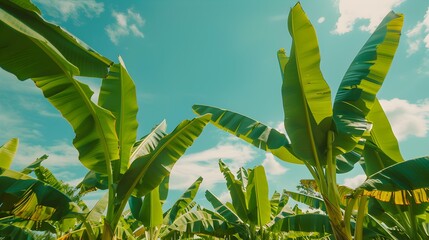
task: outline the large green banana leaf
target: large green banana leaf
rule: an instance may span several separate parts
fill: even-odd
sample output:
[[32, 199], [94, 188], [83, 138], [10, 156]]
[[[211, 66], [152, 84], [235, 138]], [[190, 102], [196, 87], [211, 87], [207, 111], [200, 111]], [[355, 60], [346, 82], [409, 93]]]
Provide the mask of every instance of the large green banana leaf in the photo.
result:
[[42, 90], [45, 97], [60, 111], [63, 116], [70, 124], [74, 130], [76, 136], [73, 141], [73, 143], [79, 153], [79, 158], [83, 165], [89, 169], [100, 173], [107, 174], [107, 166], [114, 160], [119, 160], [118, 139], [115, 128], [115, 117], [109, 111], [98, 106], [91, 101], [91, 97], [93, 93], [88, 86], [76, 80], [67, 73], [57, 75], [33, 78], [37, 86]]
[[[164, 119], [160, 124], [154, 127], [150, 133], [143, 137], [138, 141], [134, 144], [130, 158], [129, 165], [137, 158], [148, 154], [155, 149], [159, 142], [166, 134], [166, 123]], [[89, 171], [84, 178], [81, 183], [78, 184], [77, 188], [80, 188], [80, 193], [83, 194], [99, 189], [104, 190], [108, 188], [108, 179], [107, 175], [98, 173], [93, 171]]]
[[248, 184], [246, 188], [246, 195], [248, 210], [248, 217], [251, 222], [257, 226], [261, 227], [270, 221], [271, 206], [268, 195], [268, 184], [264, 168], [263, 166], [258, 166], [250, 170], [249, 176], [249, 180]]
[[[327, 134], [331, 125], [332, 110], [331, 97], [331, 92], [329, 87], [324, 79], [320, 70], [320, 57], [318, 44], [316, 34], [312, 25], [302, 9], [299, 3], [290, 10], [288, 21], [288, 28], [293, 41], [290, 56], [284, 69], [284, 75], [282, 89], [283, 105], [285, 117], [284, 123], [291, 141], [293, 152], [301, 159], [308, 162], [312, 165], [320, 164], [322, 165], [326, 164], [326, 157], [324, 153], [326, 148]], [[279, 52], [279, 60], [284, 59], [285, 52]]]
[[359, 188], [364, 189], [364, 195], [368, 195], [382, 201], [388, 202], [392, 200], [395, 204], [402, 205], [409, 205], [411, 201], [418, 204], [420, 203], [429, 202], [429, 183], [427, 180], [429, 169], [429, 156], [401, 162], [383, 169], [376, 173], [368, 177], [368, 178]]
[[109, 74], [102, 82], [98, 103], [100, 106], [112, 112], [116, 119], [116, 131], [119, 141], [119, 146], [120, 151], [119, 162], [118, 164], [113, 164], [113, 171], [117, 173], [124, 173], [127, 169], [132, 147], [136, 140], [138, 124], [137, 119], [138, 106], [137, 104], [136, 89], [133, 81], [128, 73], [121, 57], [119, 57], [119, 64], [115, 64], [110, 67]]
[[104, 77], [111, 62], [83, 46], [74, 38], [59, 28], [44, 21], [37, 12], [35, 7], [29, 7], [30, 2], [26, 1], [27, 7], [23, 8], [11, 1], [3, 1], [0, 5], [1, 44], [3, 49], [0, 55], [0, 66], [14, 74], [20, 79], [32, 78], [48, 99], [62, 114], [72, 126], [76, 134], [74, 144], [79, 152], [79, 158], [86, 167], [99, 172], [106, 173], [106, 166], [112, 160], [119, 159], [118, 142], [115, 131], [114, 118], [112, 114], [94, 104], [90, 100], [92, 93], [88, 86], [74, 79], [72, 75], [99, 76]]
[[291, 151], [290, 143], [286, 136], [274, 129], [243, 115], [230, 111], [213, 107], [201, 105], [193, 105], [193, 110], [196, 114], [201, 115], [209, 113], [212, 114], [211, 121], [212, 124], [220, 129], [230, 133], [261, 149], [271, 153], [280, 159], [287, 162], [302, 164], [302, 161], [296, 157], [294, 155]]
[[352, 150], [365, 132], [371, 129], [371, 123], [367, 121], [366, 117], [373, 106], [376, 98], [376, 94], [381, 86], [389, 69], [398, 45], [403, 21], [402, 15], [391, 12], [387, 15], [356, 56], [346, 73], [340, 85], [334, 102], [333, 111], [334, 112], [333, 119], [335, 124], [336, 134], [334, 142], [334, 155], [338, 155]]
[[241, 223], [243, 222], [235, 212], [229, 207], [225, 204], [224, 204], [212, 193], [208, 190], [205, 193], [206, 198], [212, 205], [216, 212], [220, 214], [227, 222], [237, 224], [237, 223]]
[[20, 1], [2, 1], [0, 4], [0, 34], [2, 37], [0, 41], [2, 48], [0, 56], [0, 66], [6, 70], [14, 74], [21, 80], [35, 77], [39, 77], [58, 74], [66, 71], [75, 75], [94, 77], [105, 77], [112, 62], [98, 54], [69, 33], [57, 26], [47, 22], [40, 16], [40, 11], [28, 0], [22, 0]]
[[167, 212], [165, 215], [164, 219], [164, 223], [165, 225], [169, 225], [173, 223], [178, 217], [179, 216], [188, 210], [188, 208], [193, 201], [199, 189], [201, 182], [202, 184], [203, 178], [199, 177], [180, 197], [172, 206]]
[[247, 222], [248, 218], [247, 213], [248, 215], [247, 206], [246, 194], [243, 190], [243, 183], [236, 179], [235, 177], [227, 166], [220, 160], [219, 159], [219, 163], [220, 171], [222, 172], [227, 183], [227, 187], [231, 197], [233, 206], [235, 211], [240, 218], [241, 219], [245, 222]]
[[149, 154], [136, 159], [125, 173], [118, 184], [117, 195], [117, 202], [127, 201], [127, 199], [133, 192], [133, 196], [143, 196], [159, 185], [165, 177], [169, 175], [172, 168], [179, 158], [183, 155], [186, 150], [201, 133], [203, 129], [210, 119], [210, 115], [206, 115], [190, 120], [186, 120], [179, 124], [174, 131], [161, 140], [156, 148]]
[[156, 187], [151, 191], [147, 194], [146, 194], [144, 198], [142, 207], [140, 211], [140, 219], [145, 227], [147, 228], [151, 228], [158, 227], [163, 223], [163, 213], [160, 198], [159, 191], [159, 187]]
[[0, 171], [0, 200], [1, 204], [0, 208], [0, 212], [7, 213], [16, 217], [36, 221], [52, 220], [57, 221], [79, 210], [79, 208], [65, 195], [58, 190], [36, 179], [34, 179], [25, 174], [20, 173], [15, 171], [1, 168]]
[[0, 147], [0, 167], [5, 169], [9, 169], [11, 165], [15, 155], [18, 148], [19, 141], [17, 138], [13, 138], [9, 140], [6, 143], [1, 146]]
[[391, 126], [383, 109], [377, 98], [376, 97], [374, 104], [367, 117], [369, 121], [373, 122], [373, 126], [370, 132], [370, 137], [368, 137], [368, 140], [375, 145], [391, 159], [397, 162], [402, 162], [404, 160], [400, 151], [399, 145], [397, 140], [392, 130]]

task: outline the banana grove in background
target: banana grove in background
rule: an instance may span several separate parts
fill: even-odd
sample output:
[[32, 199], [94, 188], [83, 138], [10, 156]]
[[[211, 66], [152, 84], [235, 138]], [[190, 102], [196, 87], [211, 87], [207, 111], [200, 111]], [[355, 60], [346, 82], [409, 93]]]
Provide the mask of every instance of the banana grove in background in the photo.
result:
[[[277, 52], [283, 84], [281, 88], [287, 136], [260, 122], [228, 110], [202, 105], [193, 105], [197, 118], [182, 121], [171, 133], [166, 133], [166, 121], [159, 123], [146, 136], [138, 137], [136, 88], [120, 56], [116, 64], [79, 42], [76, 38], [59, 27], [44, 21], [38, 8], [29, 1], [1, 1], [0, 6], [0, 66], [21, 81], [33, 81], [35, 85], [71, 126], [75, 134], [73, 144], [79, 154], [79, 160], [89, 171], [78, 186], [71, 186], [60, 181], [42, 163], [48, 156], [42, 156], [21, 171], [10, 170], [10, 166], [20, 143], [16, 137], [0, 146], [0, 237], [6, 239], [201, 239], [429, 239], [428, 219], [429, 183], [426, 179], [429, 174], [429, 157], [424, 157], [405, 161], [400, 153], [398, 143], [376, 95], [385, 79], [399, 42], [404, 16], [393, 12], [389, 13], [357, 54], [343, 78], [333, 102], [331, 102], [331, 91], [321, 73], [319, 48], [314, 28], [298, 2], [289, 12], [288, 27], [293, 41], [289, 56], [283, 48]], [[296, 192], [285, 190], [269, 195], [268, 183], [264, 168], [260, 166], [250, 169], [242, 168], [235, 174], [219, 159], [219, 165], [232, 201], [224, 203], [209, 190], [204, 194], [214, 209], [203, 208], [194, 200], [203, 179], [199, 177], [167, 211], [163, 212], [163, 205], [168, 195], [170, 173], [174, 165], [198, 137], [209, 122], [286, 162], [304, 165], [314, 178], [301, 180], [301, 187], [307, 191]], [[338, 185], [336, 175], [352, 170], [357, 163], [362, 167], [368, 179], [356, 189]], [[75, 77], [100, 78], [101, 86], [97, 104], [91, 101], [92, 90]], [[81, 199], [87, 192], [106, 189], [106, 194], [90, 210]], [[292, 206], [289, 198], [301, 204]]]

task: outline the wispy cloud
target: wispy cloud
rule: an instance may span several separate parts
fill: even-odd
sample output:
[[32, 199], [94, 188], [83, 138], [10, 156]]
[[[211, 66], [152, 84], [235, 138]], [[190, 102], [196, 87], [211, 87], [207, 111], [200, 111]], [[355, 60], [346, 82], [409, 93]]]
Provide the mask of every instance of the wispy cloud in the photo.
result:
[[87, 17], [91, 18], [95, 16], [99, 16], [104, 10], [104, 3], [93, 0], [59, 0], [61, 1], [55, 0], [34, 0], [38, 3], [41, 4], [50, 16], [61, 19], [61, 20], [66, 21], [70, 18], [75, 20], [79, 19], [81, 12]]
[[334, 34], [344, 34], [352, 31], [358, 20], [367, 20], [369, 21], [368, 25], [360, 25], [359, 30], [373, 32], [384, 17], [385, 15], [395, 7], [399, 6], [405, 0], [376, 0], [378, 1], [370, 0], [338, 0], [338, 5], [340, 16], [336, 23], [336, 27], [333, 31]]
[[316, 21], [320, 24], [322, 23], [325, 22], [326, 18], [325, 20], [325, 17], [321, 17]]
[[170, 189], [186, 189], [201, 175], [204, 179], [201, 187], [205, 189], [213, 187], [217, 183], [224, 182], [223, 176], [219, 170], [218, 164], [218, 160], [222, 159], [234, 173], [241, 167], [255, 158], [256, 153], [254, 149], [249, 145], [237, 142], [224, 142], [212, 148], [200, 152], [184, 155], [174, 167], [171, 174], [170, 185]]
[[406, 100], [396, 98], [389, 100], [379, 100], [385, 112], [388, 117], [391, 124], [394, 132], [399, 141], [404, 140], [410, 136], [422, 137], [426, 137], [428, 133], [429, 129], [429, 99], [425, 99], [420, 101], [416, 103], [411, 103]]
[[30, 145], [25, 143], [20, 143], [18, 151], [13, 162], [13, 166], [19, 169], [26, 166], [38, 158], [45, 154], [49, 156], [47, 160], [44, 161], [43, 165], [49, 168], [50, 167], [60, 168], [76, 166], [80, 166], [82, 165], [78, 159], [78, 153], [76, 149], [71, 145], [65, 142], [60, 142], [49, 146], [43, 146], [35, 144]]
[[417, 24], [406, 33], [408, 45], [407, 53], [408, 55], [409, 56], [415, 53], [420, 49], [421, 45], [424, 45], [425, 48], [429, 49], [429, 8], [428, 8], [424, 17], [422, 21], [418, 21]]
[[265, 156], [265, 158], [262, 163], [266, 171], [267, 175], [280, 175], [285, 173], [288, 169], [283, 167], [275, 158], [271, 153], [266, 153]]
[[344, 185], [350, 188], [354, 189], [360, 186], [366, 179], [366, 175], [362, 174], [361, 174], [351, 178], [345, 178], [343, 184]]
[[111, 41], [115, 44], [119, 44], [119, 38], [127, 36], [132, 34], [133, 36], [143, 38], [144, 36], [143, 32], [139, 29], [144, 25], [145, 22], [141, 16], [132, 9], [128, 9], [126, 12], [122, 12], [112, 11], [112, 15], [115, 19], [115, 23], [107, 25], [105, 29]]

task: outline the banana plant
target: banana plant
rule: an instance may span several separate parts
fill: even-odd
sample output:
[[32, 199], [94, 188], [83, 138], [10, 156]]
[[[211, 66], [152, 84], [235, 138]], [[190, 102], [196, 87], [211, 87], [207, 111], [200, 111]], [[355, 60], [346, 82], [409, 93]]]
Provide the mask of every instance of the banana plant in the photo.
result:
[[169, 239], [176, 235], [180, 235], [181, 233], [169, 228], [178, 217], [192, 210], [195, 205], [194, 199], [198, 191], [200, 185], [203, 179], [200, 177], [185, 191], [167, 211], [163, 212], [162, 207], [168, 195], [168, 186], [169, 180], [167, 176], [161, 185], [143, 198], [130, 197], [129, 202], [132, 218], [128, 218], [127, 221], [133, 221], [132, 225], [134, 236], [138, 239], [158, 239], [158, 237], [165, 239]]
[[[314, 214], [314, 216], [309, 216], [303, 217], [302, 214], [296, 214], [287, 204], [289, 197], [286, 192], [282, 194], [275, 192], [269, 200], [268, 194], [268, 184], [265, 172], [263, 166], [258, 166], [252, 169], [248, 169], [240, 168], [236, 177], [224, 163], [220, 159], [219, 163], [220, 171], [222, 172], [227, 183], [227, 187], [231, 197], [232, 202], [223, 203], [213, 194], [209, 191], [206, 191], [206, 197], [212, 205], [217, 213], [221, 215], [231, 226], [236, 226], [235, 234], [238, 234], [243, 239], [270, 239], [282, 236], [286, 236], [287, 232], [300, 231], [303, 236], [326, 236], [332, 234], [329, 225], [329, 220], [326, 215]], [[300, 219], [308, 219], [316, 222], [312, 224], [306, 224]], [[314, 224], [318, 224], [317, 228]]]
[[[350, 171], [362, 155], [368, 135], [373, 125], [368, 116], [371, 110], [376, 103], [376, 95], [382, 84], [390, 66], [398, 45], [403, 21], [403, 15], [391, 12], [386, 16], [359, 52], [346, 72], [338, 90], [333, 105], [331, 101], [331, 91], [324, 78], [320, 68], [320, 55], [315, 30], [298, 2], [290, 11], [288, 21], [288, 28], [292, 39], [291, 56], [287, 56], [284, 49], [278, 50], [278, 58], [283, 81], [282, 90], [284, 121], [287, 136], [273, 129], [242, 115], [222, 109], [200, 105], [193, 106], [194, 111], [198, 114], [212, 113], [211, 122], [216, 126], [241, 138], [287, 162], [304, 164], [310, 172], [317, 183], [326, 206], [331, 225], [336, 239], [351, 239], [352, 235], [349, 221], [341, 210], [338, 187], [336, 183], [336, 173]], [[395, 143], [387, 143], [377, 145], [384, 151]], [[377, 140], [383, 142], [381, 134]]]
[[[1, 1], [0, 6], [0, 28], [2, 51], [0, 55], [0, 66], [13, 74], [20, 80], [31, 79], [47, 99], [62, 115], [70, 124], [76, 135], [72, 143], [79, 153], [79, 160], [87, 168], [106, 180], [108, 193], [108, 205], [103, 230], [103, 239], [113, 239], [116, 227], [120, 221], [124, 209], [130, 196], [142, 197], [155, 189], [170, 172], [172, 167], [199, 135], [209, 120], [209, 116], [198, 117], [192, 120], [186, 120], [179, 124], [174, 131], [162, 138], [157, 146], [151, 153], [136, 156], [132, 151], [136, 138], [138, 124], [136, 118], [138, 110], [134, 83], [129, 75], [121, 58], [117, 64], [102, 56], [83, 44], [79, 40], [57, 26], [47, 22], [41, 17], [39, 9], [28, 0], [22, 1]], [[91, 102], [92, 91], [88, 86], [74, 77], [77, 76], [103, 78], [98, 103]]]

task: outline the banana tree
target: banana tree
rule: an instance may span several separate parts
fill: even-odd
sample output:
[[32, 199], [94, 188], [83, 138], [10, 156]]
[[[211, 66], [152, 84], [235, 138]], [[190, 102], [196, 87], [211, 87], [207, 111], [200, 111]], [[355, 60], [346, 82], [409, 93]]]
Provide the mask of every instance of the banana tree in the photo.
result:
[[[282, 236], [286, 236], [287, 232], [300, 231], [303, 236], [316, 236], [320, 237], [332, 234], [329, 225], [329, 221], [326, 215], [315, 214], [303, 217], [304, 214], [296, 214], [287, 204], [289, 196], [285, 193], [281, 195], [275, 192], [270, 200], [268, 196], [268, 184], [265, 172], [263, 166], [258, 166], [253, 169], [248, 169], [240, 168], [236, 177], [222, 161], [219, 162], [220, 171], [222, 172], [227, 183], [227, 187], [231, 197], [232, 202], [223, 203], [214, 195], [210, 191], [206, 191], [206, 197], [218, 213], [231, 225], [236, 227], [236, 231], [242, 239], [270, 239]], [[301, 219], [306, 219], [316, 221], [312, 224], [304, 224]]]
[[196, 105], [192, 108], [198, 114], [212, 113], [211, 121], [214, 125], [233, 134], [262, 149], [272, 153], [280, 159], [288, 162], [304, 164], [310, 172], [317, 183], [325, 203], [335, 237], [339, 239], [351, 239], [352, 235], [349, 221], [341, 210], [338, 189], [336, 182], [336, 173], [349, 171], [360, 158], [365, 147], [366, 135], [370, 132], [372, 125], [367, 116], [376, 102], [376, 95], [384, 80], [398, 45], [404, 16], [391, 12], [387, 15], [356, 56], [346, 73], [341, 83], [333, 104], [331, 102], [331, 91], [323, 77], [320, 67], [320, 57], [318, 44], [314, 28], [298, 2], [290, 11], [288, 21], [288, 28], [293, 41], [289, 58], [283, 48], [277, 52], [283, 81], [282, 90], [285, 128], [287, 132], [287, 136], [259, 122], [233, 112], [208, 106]]
[[[40, 15], [40, 11], [28, 0], [22, 1], [1, 1], [0, 6], [0, 28], [2, 51], [0, 55], [0, 67], [16, 75], [19, 80], [31, 79], [49, 101], [70, 124], [76, 135], [72, 143], [79, 152], [79, 159], [84, 166], [101, 177], [107, 179], [108, 199], [107, 213], [104, 220], [103, 239], [112, 239], [130, 195], [142, 197], [157, 187], [170, 172], [172, 167], [199, 135], [209, 120], [209, 116], [198, 117], [192, 120], [186, 120], [179, 124], [174, 131], [161, 139], [157, 147], [149, 154], [134, 155], [133, 146], [136, 141], [137, 125], [136, 115], [138, 110], [134, 83], [129, 75], [121, 58], [117, 64], [93, 51], [71, 35], [57, 26], [46, 22]], [[90, 101], [93, 93], [87, 85], [75, 79], [75, 76], [103, 78], [98, 103]]]

